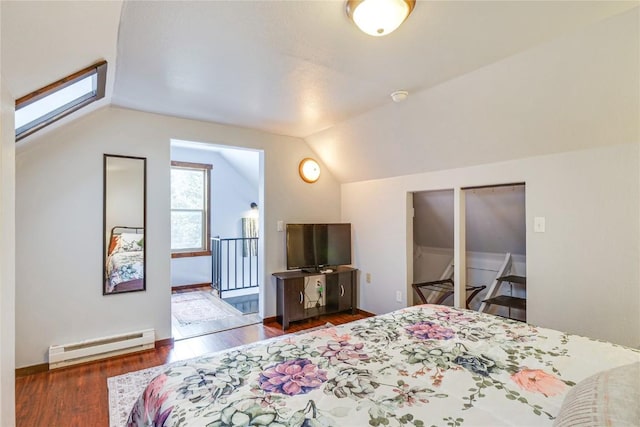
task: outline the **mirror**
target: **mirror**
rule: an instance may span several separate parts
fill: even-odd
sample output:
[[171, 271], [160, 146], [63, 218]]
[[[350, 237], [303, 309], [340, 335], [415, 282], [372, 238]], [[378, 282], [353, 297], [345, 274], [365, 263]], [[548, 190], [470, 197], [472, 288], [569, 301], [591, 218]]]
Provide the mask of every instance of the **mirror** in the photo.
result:
[[127, 292], [142, 291], [146, 289], [145, 273], [146, 269], [146, 246], [145, 237], [146, 215], [146, 158], [104, 154], [104, 175], [103, 234], [104, 238], [103, 249], [104, 253], [103, 262], [103, 295], [117, 294]]

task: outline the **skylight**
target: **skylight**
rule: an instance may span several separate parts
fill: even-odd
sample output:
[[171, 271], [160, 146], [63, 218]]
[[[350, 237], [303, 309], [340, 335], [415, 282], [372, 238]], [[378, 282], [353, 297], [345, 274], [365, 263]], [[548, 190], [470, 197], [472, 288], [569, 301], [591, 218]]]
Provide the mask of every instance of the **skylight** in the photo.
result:
[[17, 141], [43, 128], [61, 118], [99, 99], [103, 98], [105, 93], [106, 73], [107, 65], [106, 61], [102, 61], [22, 97], [16, 101], [15, 117], [16, 137]]

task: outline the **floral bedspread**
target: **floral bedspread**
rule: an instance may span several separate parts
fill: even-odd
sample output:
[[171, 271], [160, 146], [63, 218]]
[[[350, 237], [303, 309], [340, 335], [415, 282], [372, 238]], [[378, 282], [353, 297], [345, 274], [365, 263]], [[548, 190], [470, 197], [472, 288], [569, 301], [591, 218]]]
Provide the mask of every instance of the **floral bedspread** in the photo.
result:
[[428, 426], [437, 425], [450, 426], [551, 425], [566, 393], [575, 383], [599, 371], [640, 360], [640, 351], [484, 314], [437, 305], [422, 305], [330, 328], [237, 348], [172, 365], [149, 384], [132, 409], [128, 426]]
[[115, 252], [108, 256], [107, 267], [108, 283], [109, 287], [108, 292], [113, 291], [114, 287], [119, 284], [125, 282], [144, 278], [143, 251], [130, 251], [128, 252]]

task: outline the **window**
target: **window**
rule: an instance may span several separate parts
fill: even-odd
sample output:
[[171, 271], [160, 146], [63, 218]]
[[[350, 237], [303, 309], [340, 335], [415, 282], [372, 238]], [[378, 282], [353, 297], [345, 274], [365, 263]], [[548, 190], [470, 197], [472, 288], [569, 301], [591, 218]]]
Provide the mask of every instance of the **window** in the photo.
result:
[[210, 255], [210, 175], [211, 165], [194, 163], [172, 161], [171, 174], [171, 249], [173, 258], [179, 257], [198, 256]]
[[15, 115], [16, 141], [21, 139], [43, 128], [69, 114], [105, 96], [107, 61], [102, 61], [37, 90], [18, 99], [15, 104]]

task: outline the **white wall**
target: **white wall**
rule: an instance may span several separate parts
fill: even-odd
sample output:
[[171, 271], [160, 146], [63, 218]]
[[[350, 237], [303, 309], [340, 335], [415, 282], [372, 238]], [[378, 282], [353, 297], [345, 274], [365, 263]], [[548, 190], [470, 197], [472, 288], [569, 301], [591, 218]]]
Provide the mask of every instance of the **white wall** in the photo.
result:
[[[21, 146], [17, 152], [16, 233], [19, 237], [16, 250], [16, 366], [21, 367], [45, 362], [48, 346], [150, 327], [156, 328], [156, 339], [170, 338], [170, 226], [170, 139], [177, 139], [247, 147], [264, 151], [264, 160], [260, 167], [266, 179], [260, 195], [264, 225], [262, 231], [265, 257], [261, 266], [261, 275], [266, 285], [261, 291], [262, 314], [266, 317], [275, 315], [275, 283], [270, 274], [285, 269], [284, 235], [276, 231], [276, 221], [340, 221], [340, 186], [326, 170], [319, 182], [313, 185], [305, 184], [298, 176], [298, 161], [313, 154], [303, 140], [234, 127], [107, 107]], [[103, 152], [147, 157], [147, 291], [103, 296], [101, 291], [102, 199], [102, 156]]]
[[[407, 192], [431, 190], [508, 182], [526, 182], [526, 192], [528, 321], [535, 324], [634, 346], [640, 344], [640, 260], [638, 230], [640, 171], [638, 157], [639, 143], [632, 143], [464, 168], [346, 184], [342, 185], [342, 220], [354, 224], [354, 265], [371, 275], [371, 283], [360, 282], [359, 308], [380, 314], [405, 306], [407, 286], [412, 280], [407, 274]], [[533, 216], [546, 216], [547, 233], [532, 233]], [[403, 303], [395, 303], [395, 290], [400, 290], [405, 296]]]
[[[218, 236], [225, 238], [233, 238], [242, 237], [242, 218], [249, 215], [251, 202], [259, 202], [259, 188], [251, 183], [241, 174], [218, 152], [209, 150], [180, 147], [171, 147], [171, 160], [211, 164], [213, 166], [211, 172], [211, 237]], [[171, 285], [175, 286], [202, 283], [207, 283], [211, 281], [211, 256], [197, 257], [173, 258], [171, 264]], [[256, 170], [259, 170], [259, 153], [246, 150], [242, 150], [246, 156], [251, 156]]]
[[14, 98], [7, 92], [5, 84], [0, 76], [0, 425], [9, 427], [15, 425], [15, 306], [15, 159]]

